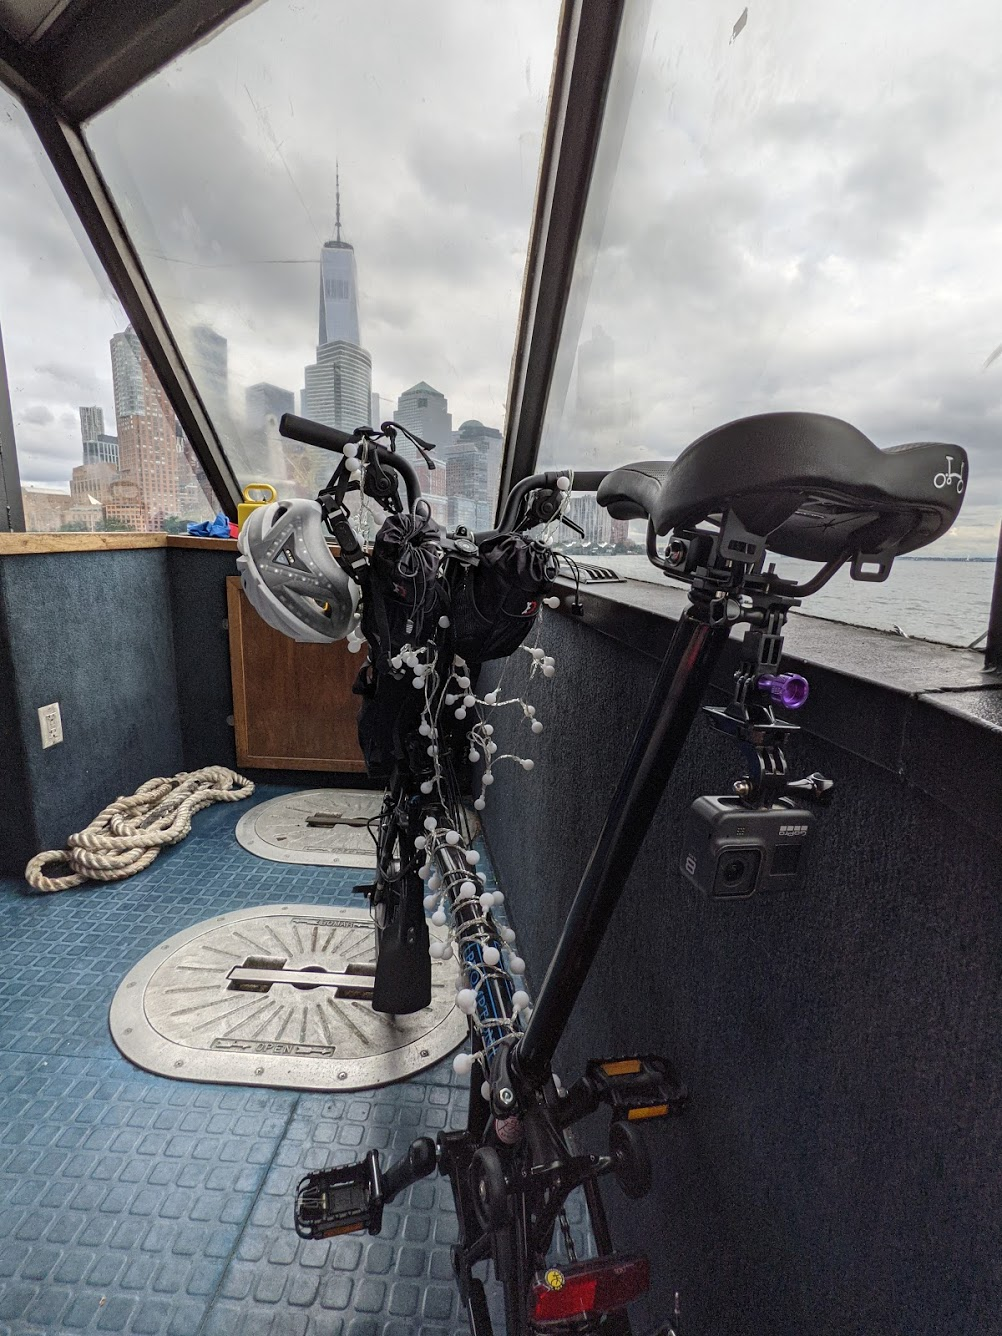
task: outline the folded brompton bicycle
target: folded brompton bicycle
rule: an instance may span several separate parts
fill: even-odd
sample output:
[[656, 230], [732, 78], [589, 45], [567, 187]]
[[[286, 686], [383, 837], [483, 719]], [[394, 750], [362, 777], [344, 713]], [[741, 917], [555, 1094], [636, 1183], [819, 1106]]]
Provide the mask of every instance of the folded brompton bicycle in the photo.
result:
[[[384, 1206], [436, 1169], [451, 1182], [460, 1226], [452, 1263], [474, 1336], [491, 1336], [499, 1327], [476, 1267], [489, 1261], [503, 1290], [503, 1323], [508, 1336], [541, 1332], [630, 1334], [627, 1305], [649, 1287], [646, 1257], [614, 1252], [598, 1182], [611, 1175], [630, 1199], [651, 1188], [650, 1162], [638, 1124], [682, 1112], [687, 1094], [666, 1057], [636, 1053], [594, 1061], [568, 1090], [555, 1080], [550, 1063], [721, 654], [735, 628], [743, 629], [728, 703], [701, 707], [710, 724], [737, 743], [747, 770], [728, 794], [696, 798], [684, 823], [679, 870], [701, 893], [722, 901], [794, 891], [803, 884], [815, 805], [830, 801], [833, 783], [820, 774], [791, 780], [782, 748], [797, 726], [776, 716], [774, 706], [797, 710], [808, 700], [806, 679], [780, 669], [787, 614], [847, 564], [855, 580], [884, 580], [895, 557], [938, 539], [959, 513], [968, 467], [961, 447], [926, 443], [881, 450], [846, 422], [817, 414], [774, 413], [734, 421], [698, 439], [671, 462], [642, 462], [602, 475], [538, 474], [517, 484], [493, 533], [442, 535], [420, 500], [413, 472], [394, 450], [395, 424], [347, 435], [300, 419], [283, 418], [282, 434], [343, 453], [342, 460], [318, 502], [280, 503], [255, 514], [241, 547], [245, 589], [273, 625], [305, 624], [311, 638], [349, 638], [349, 648], [370, 647], [357, 687], [364, 700], [359, 734], [371, 768], [389, 783], [377, 833], [377, 876], [363, 891], [372, 903], [379, 948], [373, 1006], [400, 1013], [427, 1005], [430, 983], [429, 950], [458, 960], [457, 1003], [470, 1018], [471, 1052], [455, 1058], [456, 1071], [471, 1073], [467, 1127], [417, 1139], [403, 1158], [385, 1167], [374, 1150], [360, 1163], [308, 1174], [296, 1190], [296, 1228], [306, 1238], [380, 1230]], [[688, 597], [534, 1008], [516, 980], [524, 971], [509, 928], [496, 922], [464, 821], [461, 760], [482, 761], [480, 810], [497, 761], [496, 748], [486, 715], [500, 704], [497, 692], [475, 694], [480, 663], [515, 652], [534, 625], [558, 570], [552, 551], [525, 531], [560, 523], [572, 480], [618, 518], [647, 520], [649, 560], [688, 588]], [[350, 523], [344, 498], [353, 487], [389, 512], [368, 557]], [[603, 1105], [612, 1113], [604, 1153], [580, 1151], [572, 1128]], [[564, 1209], [569, 1193], [583, 1189], [594, 1248], [580, 1259]], [[769, 552], [819, 563], [818, 574], [801, 585], [785, 580], [766, 559]], [[553, 662], [533, 644], [533, 670], [552, 677]], [[341, 547], [336, 561], [321, 541], [321, 518]], [[450, 938], [429, 945], [425, 910]], [[517, 700], [534, 731], [542, 729], [532, 706]], [[565, 597], [571, 612], [582, 611], [577, 591]]]

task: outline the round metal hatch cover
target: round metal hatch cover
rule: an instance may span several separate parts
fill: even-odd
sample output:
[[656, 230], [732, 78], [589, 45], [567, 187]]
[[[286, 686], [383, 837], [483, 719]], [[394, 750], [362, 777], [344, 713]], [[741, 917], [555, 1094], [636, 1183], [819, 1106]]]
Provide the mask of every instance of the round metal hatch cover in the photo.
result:
[[[374, 931], [369, 911], [300, 905], [277, 905], [228, 913], [174, 935], [139, 961], [124, 978], [111, 1003], [110, 1026], [113, 1041], [128, 1060], [152, 1073], [184, 1080], [318, 1091], [367, 1089], [397, 1081], [435, 1064], [466, 1039], [468, 1022], [455, 1006], [449, 965], [432, 960], [432, 1005], [414, 1015], [394, 1017], [372, 1011], [369, 999], [375, 951]], [[428, 926], [433, 936], [444, 936], [446, 930]]]
[[301, 791], [276, 797], [257, 804], [244, 812], [236, 826], [236, 837], [241, 846], [257, 856], [273, 861], [298, 864], [376, 868], [374, 841], [365, 823], [379, 815], [384, 793], [370, 790], [326, 789]]

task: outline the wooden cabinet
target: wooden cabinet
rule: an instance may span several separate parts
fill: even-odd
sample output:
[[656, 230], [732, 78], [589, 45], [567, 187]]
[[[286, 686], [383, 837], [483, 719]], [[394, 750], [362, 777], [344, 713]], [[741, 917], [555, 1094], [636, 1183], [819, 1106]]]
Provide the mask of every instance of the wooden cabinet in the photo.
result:
[[355, 735], [359, 699], [351, 694], [351, 687], [363, 657], [348, 653], [345, 640], [331, 644], [310, 644], [293, 641], [264, 623], [242, 593], [239, 577], [227, 577], [227, 596], [237, 764], [246, 767], [361, 772], [366, 768]]

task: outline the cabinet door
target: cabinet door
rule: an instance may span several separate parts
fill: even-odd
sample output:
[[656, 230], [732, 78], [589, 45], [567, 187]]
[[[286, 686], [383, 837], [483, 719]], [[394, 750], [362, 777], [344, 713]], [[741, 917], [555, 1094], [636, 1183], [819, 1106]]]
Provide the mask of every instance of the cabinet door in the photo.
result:
[[350, 689], [364, 656], [349, 654], [345, 641], [322, 645], [295, 642], [272, 628], [259, 617], [242, 592], [239, 577], [227, 577], [227, 598], [237, 764], [244, 767], [359, 772], [365, 769], [356, 734], [357, 699]]

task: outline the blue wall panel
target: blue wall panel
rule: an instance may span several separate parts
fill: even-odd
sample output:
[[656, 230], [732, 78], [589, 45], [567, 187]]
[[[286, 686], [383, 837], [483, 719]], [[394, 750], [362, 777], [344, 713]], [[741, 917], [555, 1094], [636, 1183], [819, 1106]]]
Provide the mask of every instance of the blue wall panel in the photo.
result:
[[[6, 613], [6, 637], [22, 750], [11, 766], [29, 796], [38, 848], [59, 848], [68, 835], [84, 827], [105, 805], [154, 776], [172, 775], [183, 767], [165, 550], [134, 550], [19, 556], [0, 561], [0, 588]], [[61, 705], [64, 742], [46, 750], [41, 749], [37, 709], [54, 701]], [[4, 863], [8, 872], [23, 869], [23, 860], [4, 840]]]
[[[838, 781], [834, 806], [820, 813], [809, 882], [800, 893], [730, 902], [708, 901], [677, 872], [684, 812], [699, 793], [726, 793], [743, 768], [737, 751], [700, 721], [649, 832], [637, 831], [638, 860], [557, 1058], [556, 1069], [569, 1085], [588, 1059], [659, 1050], [675, 1061], [692, 1094], [686, 1116], [644, 1128], [656, 1169], [654, 1191], [638, 1204], [607, 1188], [620, 1248], [648, 1251], [655, 1283], [649, 1326], [670, 1316], [677, 1288], [686, 1336], [912, 1333], [995, 1336], [1002, 1282], [998, 1227], [1002, 1214], [1002, 1054], [1002, 856], [995, 840], [888, 771], [802, 733], [788, 755], [795, 775], [819, 769]], [[535, 704], [546, 731], [533, 739], [517, 710], [496, 712], [498, 750], [535, 758], [528, 776], [508, 762], [489, 792], [485, 820], [494, 863], [537, 988], [553, 951], [656, 673], [656, 663], [566, 617], [547, 617], [540, 641], [557, 659], [557, 677], [527, 682], [527, 656], [517, 655], [504, 669], [503, 697], [523, 694]], [[944, 751], [937, 758], [946, 780], [974, 758]], [[998, 757], [998, 737], [984, 729], [980, 744]], [[603, 1147], [604, 1121], [588, 1129], [595, 1150]]]

